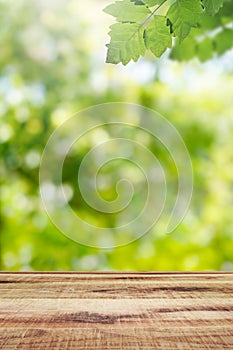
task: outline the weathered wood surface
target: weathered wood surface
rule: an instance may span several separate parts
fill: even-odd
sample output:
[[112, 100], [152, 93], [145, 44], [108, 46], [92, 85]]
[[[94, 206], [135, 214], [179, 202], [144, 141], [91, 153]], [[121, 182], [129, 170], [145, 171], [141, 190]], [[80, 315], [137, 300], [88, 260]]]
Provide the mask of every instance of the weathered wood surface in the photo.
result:
[[233, 349], [233, 273], [141, 273], [42, 273], [0, 273], [0, 349], [95, 349], [162, 349], [166, 350], [181, 349], [220, 349]]

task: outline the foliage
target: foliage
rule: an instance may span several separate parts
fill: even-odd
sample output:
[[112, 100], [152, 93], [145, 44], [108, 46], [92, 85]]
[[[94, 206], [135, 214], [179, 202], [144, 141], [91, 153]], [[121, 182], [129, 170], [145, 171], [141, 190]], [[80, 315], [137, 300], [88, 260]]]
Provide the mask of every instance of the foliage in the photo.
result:
[[[60, 0], [52, 2], [45, 0], [17, 1], [8, 0], [0, 2], [0, 35], [1, 39], [0, 74], [0, 152], [1, 156], [0, 175], [1, 194], [0, 198], [1, 270], [192, 270], [225, 270], [233, 268], [232, 241], [233, 224], [232, 209], [233, 164], [232, 77], [223, 72], [219, 77], [215, 71], [209, 75], [200, 67], [176, 65], [157, 66], [157, 79], [151, 76], [156, 64], [149, 61], [138, 62], [137, 74], [128, 67], [103, 65], [102, 49], [106, 28], [101, 25], [104, 18], [96, 15], [100, 1], [88, 0], [84, 7], [81, 1]], [[49, 136], [64, 120], [77, 111], [95, 104], [115, 101], [134, 102], [156, 110], [174, 124], [184, 139], [192, 159], [195, 177], [195, 183], [192, 203], [186, 219], [172, 234], [166, 235], [163, 230], [166, 217], [162, 219], [159, 225], [140, 240], [118, 249], [103, 250], [82, 246], [63, 236], [49, 220], [40, 200], [38, 178], [40, 158]], [[74, 171], [99, 135], [90, 134], [77, 152], [67, 159], [64, 176], [65, 182], [73, 189], [74, 195], [71, 204], [73, 209], [101, 227], [108, 218], [110, 225], [114, 226], [116, 218], [96, 214], [79, 199], [77, 191], [77, 181]], [[142, 139], [164, 166], [169, 180], [173, 179], [174, 171], [166, 151], [158, 144], [133, 132], [134, 140]], [[105, 194], [110, 198], [114, 195], [115, 185], [110, 183]], [[139, 81], [147, 68], [151, 73], [145, 84]], [[93, 10], [95, 22], [88, 19]], [[153, 49], [149, 34], [147, 45]], [[99, 35], [102, 39], [96, 41], [96, 27]], [[154, 0], [147, 0], [147, 5], [154, 5]], [[168, 201], [174, 200], [171, 193]], [[224, 66], [222, 62], [215, 67]], [[164, 81], [167, 75], [170, 81]], [[134, 203], [137, 209], [140, 203]], [[196, 74], [200, 69], [201, 75]]]
[[[117, 64], [121, 62], [126, 66], [132, 58], [136, 62], [140, 55], [144, 55], [147, 48], [157, 57], [160, 57], [172, 44], [172, 37], [176, 38], [174, 48], [171, 53], [172, 58], [180, 60], [184, 60], [189, 59], [197, 55], [201, 61], [209, 60], [214, 54], [221, 55], [232, 47], [232, 42], [233, 35], [232, 22], [233, 4], [231, 0], [180, 0], [170, 1], [166, 0], [162, 1], [157, 0], [151, 1], [122, 0], [108, 6], [103, 11], [115, 17], [118, 23], [111, 26], [110, 36], [112, 41], [108, 45], [107, 63]], [[184, 41], [187, 36], [189, 38]]]

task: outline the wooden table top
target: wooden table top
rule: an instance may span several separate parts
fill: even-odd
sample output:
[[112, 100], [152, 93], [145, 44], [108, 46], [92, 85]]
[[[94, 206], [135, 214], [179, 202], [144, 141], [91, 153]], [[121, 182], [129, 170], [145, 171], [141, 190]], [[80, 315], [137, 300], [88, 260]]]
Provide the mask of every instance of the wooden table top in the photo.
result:
[[88, 350], [93, 349], [162, 349], [166, 350], [181, 349], [229, 349], [233, 350], [233, 273], [0, 273], [0, 349], [84, 349]]

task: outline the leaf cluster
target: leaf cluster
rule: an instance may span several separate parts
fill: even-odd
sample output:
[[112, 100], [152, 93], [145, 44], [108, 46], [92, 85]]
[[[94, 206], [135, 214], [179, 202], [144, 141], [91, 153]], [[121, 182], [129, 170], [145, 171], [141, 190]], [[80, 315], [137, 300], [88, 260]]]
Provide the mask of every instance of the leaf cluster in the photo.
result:
[[[107, 63], [117, 64], [121, 62], [123, 65], [127, 65], [132, 58], [136, 62], [140, 56], [144, 56], [147, 50], [151, 51], [154, 56], [159, 57], [169, 48], [173, 48], [171, 51], [171, 57], [175, 59], [182, 60], [190, 59], [197, 55], [201, 61], [209, 60], [215, 54], [221, 55], [233, 46], [233, 31], [232, 24], [233, 2], [229, 0], [121, 0], [107, 6], [103, 11], [116, 18], [116, 23], [110, 26], [110, 32], [111, 42], [108, 44]], [[183, 40], [189, 36], [189, 40]]]

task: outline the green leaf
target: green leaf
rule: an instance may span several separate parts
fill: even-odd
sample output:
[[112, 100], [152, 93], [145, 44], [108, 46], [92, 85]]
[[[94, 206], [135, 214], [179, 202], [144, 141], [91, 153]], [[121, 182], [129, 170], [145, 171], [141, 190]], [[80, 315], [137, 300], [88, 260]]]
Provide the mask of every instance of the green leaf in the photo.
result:
[[151, 50], [151, 51], [155, 56], [159, 57], [165, 52], [168, 47], [171, 48], [172, 46], [172, 38], [170, 32], [170, 30], [166, 23], [168, 22], [164, 16], [155, 16], [154, 18], [146, 28], [144, 36], [146, 47]]
[[137, 0], [131, 0], [131, 2], [133, 2], [137, 5], [143, 4], [148, 6], [149, 7], [153, 7], [157, 5], [159, 5], [165, 0], [141, 0], [143, 1]]
[[[111, 27], [111, 34], [112, 39], [109, 46], [107, 62], [115, 63], [123, 62], [124, 65], [131, 58], [135, 60], [145, 52], [146, 48], [152, 51], [154, 55], [160, 57], [167, 47], [171, 47], [171, 35], [176, 36], [175, 44], [170, 57], [180, 60], [186, 60], [191, 59], [196, 56], [199, 60], [204, 61], [213, 57], [214, 52], [220, 55], [227, 50], [232, 48], [232, 32], [227, 29], [226, 34], [224, 29], [219, 34], [219, 28], [229, 28], [232, 18], [233, 4], [233, 0], [123, 0], [116, 2], [105, 9], [106, 12], [116, 17], [119, 22], [131, 24], [134, 23], [142, 26], [136, 28], [136, 33], [131, 37], [125, 38], [124, 35], [128, 35], [128, 29], [131, 33], [134, 27], [127, 27], [127, 31], [116, 39], [121, 27]], [[159, 8], [165, 3], [164, 9], [169, 8], [166, 15], [167, 23], [167, 27], [162, 20], [163, 16], [160, 16]], [[208, 31], [214, 31], [218, 29], [216, 37], [209, 40]], [[183, 40], [189, 35], [189, 40], [183, 44]], [[124, 51], [130, 47], [130, 50], [127, 55]], [[143, 45], [143, 30], [144, 32], [144, 48]], [[192, 27], [196, 28], [190, 33]], [[206, 38], [201, 41], [200, 38]]]
[[204, 6], [206, 11], [209, 15], [213, 15], [212, 16], [216, 14], [223, 5], [223, 0], [202, 0]]
[[144, 0], [146, 1], [143, 0], [145, 4], [149, 6], [150, 7], [152, 7], [156, 5], [160, 5], [163, 1], [164, 0]]
[[113, 16], [116, 17], [117, 21], [120, 22], [127, 22], [136, 23], [141, 21], [147, 17], [151, 12], [145, 5], [136, 5], [132, 2], [129, 0], [124, 0], [122, 1], [116, 1], [115, 3], [108, 6], [104, 9], [104, 12]]
[[188, 39], [190, 40], [186, 40], [181, 43], [177, 43], [173, 48], [169, 57], [175, 60], [182, 61], [188, 61], [192, 59], [196, 56], [196, 50], [197, 44], [195, 40], [192, 37]]
[[233, 34], [233, 30], [228, 28], [225, 28], [225, 29], [215, 36], [214, 40], [216, 47], [216, 52], [220, 55], [224, 54], [226, 51], [232, 48], [232, 42]]
[[176, 0], [176, 2], [172, 5], [168, 11], [167, 17], [171, 23], [171, 28], [174, 33], [180, 40], [180, 42], [184, 40], [188, 35], [192, 27], [196, 27], [197, 25], [200, 14], [203, 13], [203, 9], [201, 5], [199, 0]]
[[200, 61], [203, 62], [204, 62], [212, 58], [213, 54], [213, 47], [214, 49], [213, 39], [207, 37], [199, 43], [198, 42], [197, 49], [197, 55]]
[[220, 17], [216, 15], [217, 16], [211, 16], [204, 12], [200, 17], [200, 21], [199, 19], [198, 24], [199, 32], [200, 30], [204, 32], [205, 31], [214, 30], [217, 28], [222, 26], [221, 18]]
[[117, 64], [121, 62], [126, 66], [132, 58], [135, 62], [139, 59], [140, 55], [144, 55], [146, 50], [143, 36], [144, 32], [144, 27], [138, 24], [122, 23], [117, 23], [110, 26], [111, 30], [109, 34], [111, 38], [111, 42], [107, 45], [108, 49], [107, 59], [107, 63]]

